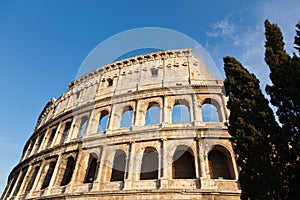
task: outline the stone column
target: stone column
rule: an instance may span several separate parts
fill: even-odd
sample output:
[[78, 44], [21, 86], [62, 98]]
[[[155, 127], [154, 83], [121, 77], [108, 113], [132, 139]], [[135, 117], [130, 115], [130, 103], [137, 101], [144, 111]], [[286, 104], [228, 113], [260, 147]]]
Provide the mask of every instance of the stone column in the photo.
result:
[[98, 156], [97, 165], [98, 169], [97, 167], [95, 174], [96, 172], [96, 178], [93, 182], [93, 190], [98, 191], [102, 189], [99, 189], [100, 180], [103, 167], [102, 166], [103, 155], [104, 151], [103, 146], [101, 146], [100, 152]]
[[62, 125], [61, 121], [56, 128], [55, 136], [54, 137], [52, 142], [52, 146], [54, 146], [58, 144], [59, 144], [60, 140], [59, 142], [60, 136], [61, 130], [60, 130]]
[[31, 155], [36, 153], [38, 149], [38, 144], [40, 136], [41, 135], [37, 135], [35, 138], [33, 147], [31, 151]]
[[163, 110], [164, 122], [163, 120], [162, 125], [163, 127], [171, 123], [171, 113], [172, 115], [171, 106], [169, 104], [168, 100], [168, 96], [164, 96], [163, 100], [164, 104]]
[[[56, 180], [58, 172], [59, 172], [59, 168], [60, 164], [63, 160], [62, 159], [62, 155], [59, 155], [59, 156], [56, 161], [55, 168], [52, 175], [47, 191], [46, 195], [49, 195], [51, 193], [51, 189], [52, 189]], [[48, 163], [49, 165], [52, 160]]]
[[204, 178], [208, 177], [206, 175], [206, 169], [205, 171], [206, 167], [205, 154], [205, 149], [203, 147], [203, 140], [202, 142], [199, 138], [198, 141], [199, 156], [198, 154], [200, 162], [199, 165], [200, 163], [200, 173], [201, 171], [200, 177], [204, 177]]
[[126, 190], [130, 190], [132, 186], [133, 175], [134, 171], [134, 161], [133, 163], [134, 156], [132, 152], [135, 152], [135, 143], [130, 141], [128, 150], [129, 149], [126, 159], [125, 172], [124, 189]]
[[47, 139], [48, 130], [47, 128], [44, 132], [44, 138], [41, 144], [40, 145], [40, 151], [44, 150], [47, 144], [46, 145]]
[[41, 144], [40, 145], [40, 151], [44, 150], [46, 147], [46, 146], [51, 134], [51, 131], [49, 131], [49, 128], [47, 128], [44, 134], [45, 134], [44, 138]]
[[[23, 180], [19, 190], [18, 196], [24, 193], [25, 189], [25, 186], [26, 188], [29, 180], [30, 180], [32, 173], [30, 172], [34, 169], [32, 165], [29, 165], [27, 171], [26, 175]], [[16, 199], [18, 199], [17, 197]]]
[[204, 155], [205, 169], [205, 176], [206, 178], [210, 178], [210, 170], [209, 166], [208, 153], [209, 153], [207, 147], [208, 149], [208, 147], [205, 141], [203, 143], [204, 150], [203, 148]]
[[75, 122], [76, 122], [74, 118], [73, 120], [72, 118], [71, 125], [67, 138], [66, 138], [65, 142], [71, 140], [72, 138], [72, 133], [74, 132]]
[[158, 179], [160, 180], [163, 174], [163, 161], [162, 157], [163, 153], [163, 141], [162, 139], [158, 142], [160, 142], [160, 149], [157, 151], [159, 151], [158, 154]]
[[73, 192], [74, 190], [74, 185], [81, 184], [83, 184], [84, 179], [86, 174], [86, 170], [89, 159], [89, 152], [87, 151], [81, 151], [76, 155], [71, 155], [69, 156], [73, 156], [75, 160], [75, 167], [73, 171], [72, 177], [69, 186], [69, 192]]
[[[58, 161], [57, 160], [56, 167], [54, 168], [58, 168], [54, 170], [56, 171], [57, 169], [55, 181], [53, 182], [53, 186], [55, 187], [59, 187], [63, 177], [66, 167], [67, 161], [67, 157], [64, 155], [60, 155], [60, 157], [63, 156], [63, 158]], [[49, 185], [50, 187], [50, 184]]]
[[199, 179], [201, 175], [200, 163], [199, 160], [200, 162], [199, 153], [199, 146], [198, 142], [199, 144], [199, 139], [197, 136], [194, 141], [196, 149], [196, 155], [194, 156], [195, 160], [195, 168], [196, 178]]
[[86, 133], [84, 134], [88, 135], [97, 133], [97, 131], [99, 120], [95, 119], [97, 118], [97, 114], [95, 109], [93, 109], [90, 114], [90, 115], [87, 126], [86, 131]]
[[137, 112], [138, 114], [138, 109], [137, 105], [138, 99], [134, 101], [135, 103], [133, 108], [131, 109], [133, 109], [132, 114], [132, 126], [130, 127], [133, 127], [137, 125], [138, 123], [138, 121], [137, 114], [138, 116]]
[[102, 151], [98, 170], [96, 182], [98, 182], [98, 186], [97, 189], [98, 191], [103, 189], [106, 183], [105, 184], [106, 180], [106, 176], [108, 176], [107, 172], [106, 167], [107, 162], [106, 158], [107, 148], [104, 144], [104, 146], [102, 146]]
[[140, 127], [138, 126], [142, 126], [145, 124], [142, 124], [142, 120], [141, 119], [146, 117], [144, 116], [143, 115], [143, 111], [141, 103], [141, 100], [137, 99], [136, 105], [135, 118], [134, 116], [135, 120], [135, 124], [132, 126]]
[[110, 131], [116, 128], [118, 128], [116, 124], [117, 121], [120, 120], [121, 110], [120, 113], [116, 112], [116, 105], [112, 104], [111, 110], [109, 114], [109, 119], [107, 127], [107, 134], [112, 132]]
[[169, 166], [167, 154], [169, 153], [166, 150], [167, 140], [166, 138], [162, 138], [161, 141], [161, 149], [160, 147], [161, 154], [159, 162], [161, 167], [160, 170], [160, 178], [159, 176], [160, 182], [160, 187], [161, 189], [165, 189], [168, 188], [168, 170]]
[[231, 156], [231, 160], [232, 164], [235, 177], [235, 180], [239, 179], [238, 178], [239, 172], [238, 167], [236, 163], [236, 159], [235, 159], [234, 155], [229, 155]]
[[228, 97], [227, 97], [223, 95], [221, 95], [221, 97], [223, 105], [220, 105], [220, 109], [224, 112], [221, 113], [223, 113], [222, 118], [223, 122], [227, 122], [228, 124], [229, 120], [229, 109], [227, 109], [226, 104], [227, 106]]
[[62, 125], [60, 124], [55, 134], [56, 135], [53, 140], [54, 147], [55, 145], [59, 145], [61, 144], [61, 140], [63, 136], [65, 125], [66, 124]]
[[[133, 153], [131, 153], [132, 157], [130, 161], [133, 166], [131, 171], [132, 175], [132, 182], [136, 182], [139, 181], [140, 175], [140, 169], [142, 161], [142, 156], [144, 155], [140, 153], [135, 151], [136, 149], [140, 149], [140, 143], [134, 143], [134, 148], [132, 150]], [[133, 154], [135, 155], [132, 155]]]
[[68, 141], [74, 139], [78, 138], [80, 127], [80, 118], [76, 117], [78, 118], [75, 118], [72, 124], [69, 136]]
[[194, 117], [194, 124], [195, 126], [199, 126], [202, 122], [201, 108], [199, 104], [198, 103], [197, 96], [194, 94], [193, 93], [192, 100], [193, 98], [192, 102], [193, 100]]
[[195, 111], [194, 106], [195, 108], [194, 103], [194, 96], [192, 93], [188, 99], [190, 99], [190, 101], [188, 101], [188, 106], [190, 118], [190, 122], [193, 123], [194, 123], [195, 119]]
[[108, 115], [108, 119], [106, 129], [106, 133], [104, 134], [109, 134], [111, 130], [111, 127], [110, 129], [111, 125], [109, 124], [112, 124], [112, 116], [113, 118], [112, 111], [112, 107], [109, 111]]
[[[21, 171], [20, 171], [17, 176], [18, 177], [14, 177], [12, 180], [12, 183], [10, 183], [14, 185], [9, 186], [13, 188], [11, 190], [10, 188], [10, 193], [6, 194], [7, 195], [6, 198], [9, 199], [11, 199], [8, 197], [12, 197], [16, 188], [16, 185], [17, 187], [19, 181], [21, 177], [23, 172]], [[16, 179], [16, 181], [13, 180]]]
[[40, 168], [38, 172], [35, 180], [33, 184], [32, 188], [27, 196], [31, 197], [33, 192], [36, 190], [40, 191], [41, 186], [47, 172], [47, 170], [45, 169], [47, 165], [49, 165], [50, 162], [48, 161], [44, 161], [40, 164]]

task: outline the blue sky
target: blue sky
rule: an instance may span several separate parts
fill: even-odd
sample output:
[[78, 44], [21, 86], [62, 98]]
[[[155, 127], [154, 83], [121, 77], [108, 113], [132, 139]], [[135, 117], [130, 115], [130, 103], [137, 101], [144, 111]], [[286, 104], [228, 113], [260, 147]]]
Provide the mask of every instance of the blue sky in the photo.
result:
[[295, 31], [295, 25], [300, 18], [299, 14], [300, 4], [299, 0], [289, 0], [285, 1], [275, 0], [255, 1], [228, 0], [224, 1], [218, 0], [203, 1], [197, 0], [182, 1], [170, 0], [160, 1], [156, 0], [148, 1], [102, 1], [90, 0], [86, 1], [70, 0], [29, 0], [25, 1], [7, 0], [0, 0], [0, 85], [2, 93], [0, 100], [0, 132], [1, 136], [0, 145], [0, 193], [2, 193], [10, 170], [18, 163], [24, 144], [32, 133], [38, 116], [46, 103], [52, 97], [58, 97], [67, 90], [68, 83], [74, 79], [82, 62], [89, 52], [101, 42], [113, 35], [130, 29], [142, 27], [160, 27], [172, 29], [183, 33], [194, 39], [205, 48], [220, 69], [223, 67], [222, 58], [227, 55], [234, 56], [244, 64], [249, 70], [257, 75], [263, 87], [268, 81], [268, 69], [263, 60], [264, 50], [264, 32], [263, 23], [266, 18], [278, 24], [282, 28], [289, 53], [293, 51], [292, 44]]

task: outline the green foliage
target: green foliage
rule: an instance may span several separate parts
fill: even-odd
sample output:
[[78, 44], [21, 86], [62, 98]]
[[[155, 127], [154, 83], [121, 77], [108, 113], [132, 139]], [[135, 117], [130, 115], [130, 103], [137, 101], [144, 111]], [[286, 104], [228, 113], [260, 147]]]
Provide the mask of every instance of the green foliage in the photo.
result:
[[296, 31], [296, 35], [294, 41], [295, 46], [296, 44], [295, 49], [299, 50], [298, 51], [300, 56], [300, 23], [299, 21], [296, 25], [297, 30]]
[[237, 162], [241, 169], [239, 176], [239, 180], [242, 190], [241, 199], [274, 199], [279, 185], [279, 175], [274, 167], [273, 167], [271, 158], [273, 154], [272, 147], [272, 139], [271, 134], [278, 131], [279, 128], [275, 120], [273, 113], [268, 104], [268, 102], [264, 97], [259, 87], [259, 81], [254, 75], [249, 73], [238, 61], [231, 57], [224, 57], [224, 66], [226, 77], [227, 77], [224, 83], [227, 95], [230, 97], [227, 106], [231, 113], [229, 119], [229, 132], [235, 145], [235, 153], [238, 155]]
[[[272, 104], [278, 108], [276, 113], [282, 126], [282, 132], [287, 141], [288, 148], [286, 153], [281, 157], [285, 157], [285, 165], [282, 172], [285, 177], [286, 197], [296, 199], [294, 198], [300, 199], [299, 189], [300, 191], [300, 162], [299, 158], [300, 152], [300, 90], [300, 58], [295, 55], [294, 53], [292, 57], [285, 52], [282, 34], [279, 27], [275, 24], [271, 24], [267, 19], [265, 22], [265, 33], [266, 39], [265, 48], [266, 46], [265, 60], [271, 71], [270, 76], [273, 85], [267, 85], [266, 92], [270, 95]], [[299, 51], [300, 37], [300, 31], [299, 30], [300, 24], [299, 23], [295, 26], [299, 29], [296, 32], [297, 34], [294, 42], [296, 46], [295, 48]]]
[[[300, 93], [300, 59], [295, 53], [291, 56], [287, 54], [284, 48], [283, 37], [280, 28], [275, 24], [271, 24], [267, 19], [265, 22], [265, 60], [270, 69], [270, 77], [272, 85], [266, 85], [266, 92], [270, 97], [270, 101], [277, 109], [276, 113], [280, 123], [280, 127], [274, 118], [273, 113], [259, 87], [259, 82], [254, 75], [249, 73], [238, 61], [231, 57], [224, 57], [224, 67], [226, 75], [225, 85], [226, 93], [229, 97], [228, 106], [230, 113], [229, 121], [230, 125], [228, 129], [231, 134], [237, 156], [237, 162], [241, 169], [239, 176], [242, 192], [241, 199], [300, 199]], [[300, 52], [300, 21], [296, 26], [295, 48]]]

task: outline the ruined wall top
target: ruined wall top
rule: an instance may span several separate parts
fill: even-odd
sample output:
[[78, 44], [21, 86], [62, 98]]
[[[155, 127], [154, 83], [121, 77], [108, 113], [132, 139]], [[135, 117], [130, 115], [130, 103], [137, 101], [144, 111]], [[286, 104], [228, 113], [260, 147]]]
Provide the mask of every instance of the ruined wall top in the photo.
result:
[[68, 91], [62, 94], [57, 100], [53, 98], [46, 105], [38, 119], [37, 128], [53, 118], [68, 111], [73, 110], [83, 105], [95, 102], [102, 99], [120, 96], [127, 96], [132, 93], [150, 90], [154, 90], [163, 88], [194, 87], [223, 87], [223, 80], [215, 80], [198, 56], [192, 53], [192, 49], [188, 48], [187, 49], [165, 50], [136, 56], [117, 61], [98, 68], [79, 77], [75, 80], [69, 83], [69, 87]]

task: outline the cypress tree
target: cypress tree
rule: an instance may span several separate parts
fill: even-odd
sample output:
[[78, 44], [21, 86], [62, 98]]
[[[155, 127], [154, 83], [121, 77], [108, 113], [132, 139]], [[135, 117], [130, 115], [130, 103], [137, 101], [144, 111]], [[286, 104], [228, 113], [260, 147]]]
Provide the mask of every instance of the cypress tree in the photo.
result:
[[300, 23], [299, 21], [296, 25], [297, 30], [296, 31], [296, 35], [294, 41], [295, 46], [296, 44], [295, 49], [299, 50], [298, 51], [300, 56]]
[[[265, 46], [266, 50], [265, 55], [265, 60], [270, 69], [270, 78], [273, 85], [266, 85], [266, 92], [270, 95], [272, 104], [277, 107], [276, 113], [282, 126], [282, 134], [286, 139], [286, 143], [279, 148], [277, 148], [281, 157], [282, 165], [281, 170], [282, 176], [285, 180], [285, 184], [286, 194], [283, 198], [294, 199], [300, 199], [300, 156], [300, 108], [300, 59], [294, 53], [292, 57], [287, 54], [284, 47], [283, 37], [280, 28], [275, 24], [271, 24], [267, 19], [265, 22], [265, 35], [266, 39]], [[295, 48], [299, 51], [300, 38], [299, 23], [295, 26], [298, 28], [294, 43], [296, 45]]]
[[279, 172], [273, 165], [274, 150], [272, 142], [272, 134], [279, 131], [279, 127], [275, 119], [272, 111], [268, 104], [268, 100], [263, 95], [259, 87], [259, 81], [254, 75], [249, 73], [237, 60], [231, 57], [224, 57], [224, 68], [226, 76], [226, 79], [224, 83], [227, 97], [229, 95], [229, 100], [227, 104], [227, 108], [230, 109], [229, 126], [228, 130], [232, 137], [235, 152], [237, 156], [237, 163], [240, 168], [239, 180], [242, 190], [241, 199], [277, 199], [279, 196], [279, 191], [281, 186]]

